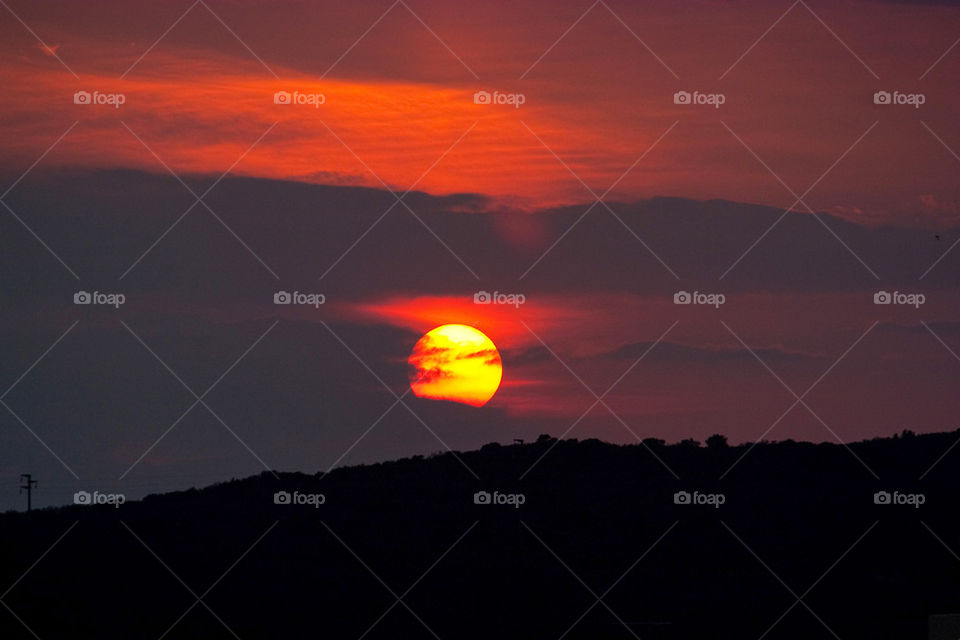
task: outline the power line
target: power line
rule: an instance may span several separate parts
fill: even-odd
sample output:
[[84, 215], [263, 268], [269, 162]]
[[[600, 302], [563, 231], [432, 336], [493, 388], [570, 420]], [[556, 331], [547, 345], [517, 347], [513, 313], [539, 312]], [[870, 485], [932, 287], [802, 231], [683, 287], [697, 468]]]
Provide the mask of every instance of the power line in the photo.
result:
[[27, 512], [31, 511], [32, 507], [32, 494], [33, 488], [37, 486], [37, 481], [32, 478], [32, 474], [21, 474], [20, 477], [21, 484], [19, 488], [21, 494], [25, 488], [27, 492]]

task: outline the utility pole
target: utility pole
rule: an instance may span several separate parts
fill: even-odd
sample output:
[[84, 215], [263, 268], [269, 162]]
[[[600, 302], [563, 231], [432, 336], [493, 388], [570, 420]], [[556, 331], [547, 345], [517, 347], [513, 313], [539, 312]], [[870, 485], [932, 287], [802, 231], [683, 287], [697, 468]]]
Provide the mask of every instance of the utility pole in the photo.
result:
[[32, 489], [37, 486], [37, 481], [32, 478], [32, 474], [21, 474], [20, 479], [21, 483], [20, 490], [21, 494], [25, 488], [27, 492], [27, 512], [31, 511], [32, 507]]

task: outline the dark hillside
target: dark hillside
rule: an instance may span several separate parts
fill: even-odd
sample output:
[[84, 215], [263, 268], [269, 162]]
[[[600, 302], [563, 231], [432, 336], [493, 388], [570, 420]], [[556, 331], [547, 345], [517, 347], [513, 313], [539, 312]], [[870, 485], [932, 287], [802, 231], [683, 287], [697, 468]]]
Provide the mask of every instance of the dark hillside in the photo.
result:
[[[17, 616], [43, 640], [90, 638], [434, 638], [720, 638], [795, 638], [923, 638], [929, 614], [960, 613], [960, 523], [958, 451], [948, 451], [960, 432], [867, 441], [850, 446], [785, 442], [758, 445], [721, 479], [747, 448], [697, 444], [616, 446], [593, 440], [486, 446], [479, 451], [444, 455], [339, 469], [325, 477], [295, 473], [265, 474], [196, 490], [156, 496], [118, 508], [81, 506], [0, 515], [0, 587], [9, 610], [0, 609], [0, 638], [33, 638]], [[274, 504], [275, 492], [304, 495], [323, 494], [323, 505]], [[875, 504], [875, 493], [886, 491], [892, 498], [924, 504]], [[479, 490], [506, 504], [474, 504]], [[674, 504], [679, 491], [707, 504]], [[63, 535], [62, 539], [17, 583], [18, 579]], [[522, 480], [517, 479], [552, 447]]]

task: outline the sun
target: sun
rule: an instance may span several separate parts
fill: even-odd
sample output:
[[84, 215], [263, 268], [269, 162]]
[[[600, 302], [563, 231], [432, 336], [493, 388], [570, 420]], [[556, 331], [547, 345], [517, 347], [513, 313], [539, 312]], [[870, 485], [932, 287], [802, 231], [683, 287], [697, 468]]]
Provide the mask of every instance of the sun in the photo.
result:
[[483, 333], [472, 327], [459, 324], [446, 324], [433, 329], [420, 338], [413, 348], [408, 360], [411, 389], [416, 396], [421, 397], [454, 401], [478, 407], [486, 404], [498, 390], [502, 377], [502, 365], [500, 355], [494, 343]]

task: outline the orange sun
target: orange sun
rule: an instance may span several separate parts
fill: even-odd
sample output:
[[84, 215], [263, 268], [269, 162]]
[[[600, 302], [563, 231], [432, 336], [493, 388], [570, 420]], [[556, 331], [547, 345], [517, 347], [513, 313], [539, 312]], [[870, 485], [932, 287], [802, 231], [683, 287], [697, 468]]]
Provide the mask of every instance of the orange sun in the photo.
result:
[[460, 402], [474, 406], [484, 406], [493, 396], [499, 387], [502, 376], [502, 365], [500, 356], [493, 342], [483, 333], [469, 326], [458, 324], [447, 324], [435, 328], [423, 336], [415, 345], [409, 357], [411, 389], [416, 396]]

